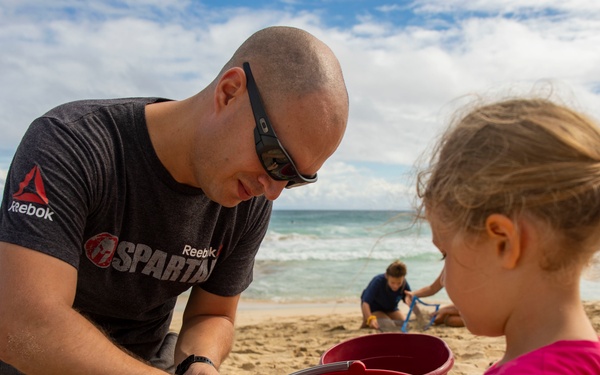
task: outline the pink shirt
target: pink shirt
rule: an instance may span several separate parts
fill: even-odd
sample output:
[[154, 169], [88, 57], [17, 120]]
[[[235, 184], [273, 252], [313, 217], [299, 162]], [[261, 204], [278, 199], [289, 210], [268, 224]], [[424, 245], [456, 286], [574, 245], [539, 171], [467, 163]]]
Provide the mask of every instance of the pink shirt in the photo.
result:
[[484, 373], [484, 375], [508, 375], [525, 374], [548, 375], [565, 375], [569, 374], [586, 375], [600, 375], [600, 341], [564, 341], [559, 341], [520, 356], [509, 362], [499, 366], [495, 364]]

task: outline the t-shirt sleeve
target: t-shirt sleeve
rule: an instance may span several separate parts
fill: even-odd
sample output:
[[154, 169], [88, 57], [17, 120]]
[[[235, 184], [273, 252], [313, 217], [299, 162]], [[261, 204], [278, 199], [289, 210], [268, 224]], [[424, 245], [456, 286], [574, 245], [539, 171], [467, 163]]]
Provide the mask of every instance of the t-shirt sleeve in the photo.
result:
[[361, 296], [361, 301], [363, 302], [370, 303], [374, 302], [376, 295], [377, 290], [380, 288], [380, 284], [378, 280], [378, 277], [374, 277], [369, 283], [368, 285], [363, 292]]
[[93, 200], [90, 187], [95, 181], [100, 172], [90, 165], [90, 156], [97, 158], [97, 148], [90, 145], [88, 141], [70, 130], [68, 126], [51, 118], [43, 117], [34, 121], [26, 133], [16, 152], [7, 177], [0, 213], [0, 240], [42, 252], [60, 259], [77, 268], [79, 264], [80, 246], [87, 215]]

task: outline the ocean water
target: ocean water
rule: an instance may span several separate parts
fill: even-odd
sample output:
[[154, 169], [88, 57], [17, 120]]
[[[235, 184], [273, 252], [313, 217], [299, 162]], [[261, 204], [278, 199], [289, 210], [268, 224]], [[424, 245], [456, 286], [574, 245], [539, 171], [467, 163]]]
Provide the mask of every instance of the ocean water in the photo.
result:
[[[412, 225], [413, 217], [410, 212], [384, 211], [316, 211], [274, 210], [268, 231], [256, 259], [253, 284], [242, 294], [244, 299], [277, 302], [344, 302], [357, 300], [372, 277], [383, 272], [392, 261], [399, 259], [406, 263], [408, 270], [407, 279], [413, 291], [429, 284], [439, 275], [443, 267], [440, 253], [431, 242], [431, 231], [428, 224]], [[588, 300], [600, 300], [600, 279], [594, 281], [582, 280], [582, 298]], [[443, 288], [439, 293], [428, 298], [433, 301], [449, 301]]]

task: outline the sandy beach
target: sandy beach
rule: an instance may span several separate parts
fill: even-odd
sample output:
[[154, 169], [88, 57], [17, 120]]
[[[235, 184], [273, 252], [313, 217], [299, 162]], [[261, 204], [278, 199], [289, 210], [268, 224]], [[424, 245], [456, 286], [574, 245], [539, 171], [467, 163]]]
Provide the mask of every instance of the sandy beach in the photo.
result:
[[[286, 375], [302, 369], [317, 365], [322, 354], [336, 344], [355, 337], [379, 333], [370, 329], [360, 329], [361, 319], [358, 301], [352, 302], [317, 304], [282, 304], [245, 301], [241, 300], [236, 321], [236, 338], [232, 352], [221, 367], [221, 375], [251, 374], [272, 375]], [[493, 338], [474, 336], [465, 328], [453, 328], [442, 326], [434, 326], [425, 332], [443, 339], [453, 352], [455, 363], [449, 375], [471, 375], [482, 374], [486, 368], [503, 354], [504, 346], [504, 338]], [[600, 336], [600, 301], [585, 302], [586, 311]], [[172, 329], [177, 331], [181, 325], [181, 313], [185, 300], [181, 299], [172, 323]]]

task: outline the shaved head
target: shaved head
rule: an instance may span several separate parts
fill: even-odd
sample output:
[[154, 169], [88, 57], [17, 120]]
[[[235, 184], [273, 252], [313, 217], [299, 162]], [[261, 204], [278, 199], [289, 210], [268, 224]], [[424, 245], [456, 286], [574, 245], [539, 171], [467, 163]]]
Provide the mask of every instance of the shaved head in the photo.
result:
[[257, 82], [266, 107], [272, 106], [283, 99], [291, 100], [319, 91], [324, 91], [337, 96], [347, 102], [348, 97], [340, 65], [337, 59], [329, 47], [311, 34], [303, 30], [291, 27], [274, 26], [259, 31], [250, 36], [236, 51], [224, 67], [220, 74], [233, 67], [241, 67], [244, 62], [249, 62]]

